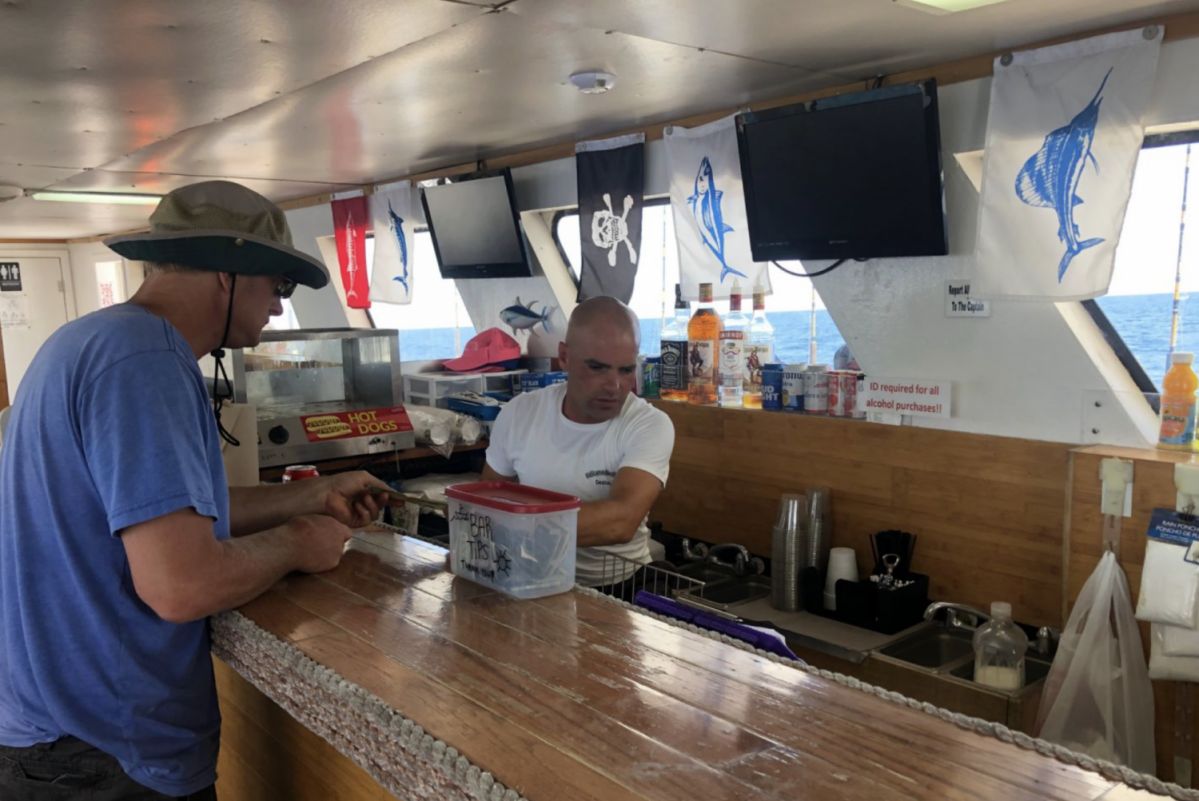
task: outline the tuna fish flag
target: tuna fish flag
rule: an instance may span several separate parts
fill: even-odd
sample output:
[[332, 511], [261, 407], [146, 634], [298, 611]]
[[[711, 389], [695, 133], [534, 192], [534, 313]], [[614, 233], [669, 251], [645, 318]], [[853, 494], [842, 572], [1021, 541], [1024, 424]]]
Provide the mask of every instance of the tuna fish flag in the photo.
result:
[[368, 221], [366, 197], [361, 196], [344, 199], [335, 199], [331, 202], [338, 258], [347, 307], [357, 309], [366, 309], [370, 307], [369, 284], [367, 276], [365, 252], [365, 235]]
[[986, 137], [973, 294], [980, 297], [1015, 297], [1078, 300], [1105, 294], [1108, 287], [1138, 154], [1143, 142], [1142, 118], [1150, 100], [1163, 31], [1157, 25], [1005, 56], [995, 60]]
[[583, 142], [576, 144], [576, 167], [582, 263], [579, 300], [607, 294], [627, 303], [632, 296], [640, 248], [644, 174], [644, 134], [632, 134], [603, 140]]
[[371, 272], [370, 297], [372, 301], [400, 304], [411, 303], [413, 276], [413, 245], [416, 225], [422, 216], [418, 190], [407, 180], [386, 188], [377, 189], [369, 201], [374, 239], [373, 261]]
[[734, 115], [691, 129], [669, 126], [663, 132], [683, 297], [694, 301], [699, 297], [698, 284], [712, 282], [715, 298], [727, 298], [734, 281], [738, 281], [746, 297], [757, 284], [770, 293], [768, 263], [753, 263], [749, 242]]

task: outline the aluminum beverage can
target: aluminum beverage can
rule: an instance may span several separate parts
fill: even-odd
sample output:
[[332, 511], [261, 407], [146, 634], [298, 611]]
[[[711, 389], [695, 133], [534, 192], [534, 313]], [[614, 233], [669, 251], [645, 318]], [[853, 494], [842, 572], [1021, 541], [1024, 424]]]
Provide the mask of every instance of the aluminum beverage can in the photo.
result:
[[763, 366], [761, 371], [762, 389], [762, 410], [777, 411], [782, 410], [783, 382], [783, 365], [779, 363], [770, 363]]
[[823, 364], [810, 364], [806, 369], [804, 375], [804, 413], [826, 415], [828, 411], [828, 399], [829, 379], [827, 366]]
[[842, 372], [840, 376], [840, 393], [843, 412], [843, 416], [854, 417], [856, 413], [859, 373], [851, 370]]
[[827, 413], [830, 416], [844, 416], [844, 411], [842, 387], [840, 380], [842, 371], [828, 370]]
[[804, 375], [807, 364], [800, 363], [784, 365], [782, 392], [782, 408], [789, 411], [803, 411], [805, 390]]
[[290, 465], [285, 468], [282, 478], [282, 482], [286, 483], [319, 477], [319, 473], [317, 469], [314, 465]]

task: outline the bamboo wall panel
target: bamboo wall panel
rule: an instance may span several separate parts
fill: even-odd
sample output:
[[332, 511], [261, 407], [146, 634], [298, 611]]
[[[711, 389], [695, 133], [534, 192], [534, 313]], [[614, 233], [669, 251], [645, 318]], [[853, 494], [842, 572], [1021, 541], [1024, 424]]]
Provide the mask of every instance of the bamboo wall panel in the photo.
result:
[[[1121, 536], [1117, 556], [1129, 583], [1134, 607], [1139, 593], [1149, 518], [1154, 507], [1175, 508], [1175, 492], [1173, 474], [1175, 463], [1189, 461], [1192, 457], [1186, 454], [1096, 446], [1073, 453], [1070, 518], [1067, 548], [1064, 604], [1067, 614], [1103, 553], [1100, 507], [1100, 463], [1106, 456], [1134, 460], [1132, 515], [1121, 520]], [[1199, 763], [1199, 714], [1191, 685], [1183, 682], [1154, 681], [1157, 776], [1177, 782], [1186, 777], [1176, 775], [1175, 758], [1189, 760], [1192, 767], [1191, 785], [1195, 786], [1194, 769]], [[1141, 623], [1142, 643], [1147, 659], [1149, 651], [1149, 625]]]
[[854, 547], [863, 576], [871, 566], [870, 534], [895, 527], [918, 535], [913, 568], [930, 576], [931, 597], [986, 607], [994, 600], [1011, 600], [1018, 621], [1061, 626], [1062, 551], [1070, 445], [804, 415], [700, 407], [659, 402], [675, 424], [676, 440], [667, 487], [650, 515], [668, 530], [711, 542], [739, 542], [762, 557], [770, 555], [770, 534], [780, 495], [820, 485], [831, 489], [832, 545]]
[[394, 796], [384, 790], [360, 768], [318, 736], [307, 729], [221, 661], [213, 659], [222, 716], [222, 741], [219, 755], [217, 791], [220, 798], [232, 801], [326, 801], [337, 797], [358, 801], [394, 801]]

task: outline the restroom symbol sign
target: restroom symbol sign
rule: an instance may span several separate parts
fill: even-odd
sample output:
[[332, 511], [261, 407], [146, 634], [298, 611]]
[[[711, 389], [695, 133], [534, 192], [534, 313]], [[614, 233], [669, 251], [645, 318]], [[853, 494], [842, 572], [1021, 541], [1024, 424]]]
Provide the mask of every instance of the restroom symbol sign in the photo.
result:
[[15, 262], [0, 262], [0, 291], [22, 291], [20, 264]]

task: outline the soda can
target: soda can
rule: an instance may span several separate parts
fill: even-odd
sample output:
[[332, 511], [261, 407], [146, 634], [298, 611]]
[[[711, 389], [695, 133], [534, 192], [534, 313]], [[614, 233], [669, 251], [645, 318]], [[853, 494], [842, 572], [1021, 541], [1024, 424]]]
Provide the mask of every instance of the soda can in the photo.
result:
[[829, 382], [827, 366], [823, 364], [809, 364], [804, 373], [804, 412], [808, 414], [816, 414], [823, 415], [828, 413], [828, 396]]
[[314, 465], [290, 465], [285, 468], [282, 478], [282, 482], [286, 483], [319, 477], [319, 473], [317, 469]]
[[844, 398], [841, 381], [842, 371], [828, 370], [827, 415], [836, 417], [845, 416], [844, 405]]
[[856, 417], [857, 397], [859, 372], [850, 370], [842, 372], [839, 378], [842, 414], [846, 417]]
[[641, 367], [641, 397], [649, 399], [656, 399], [660, 397], [660, 357], [646, 357]]

